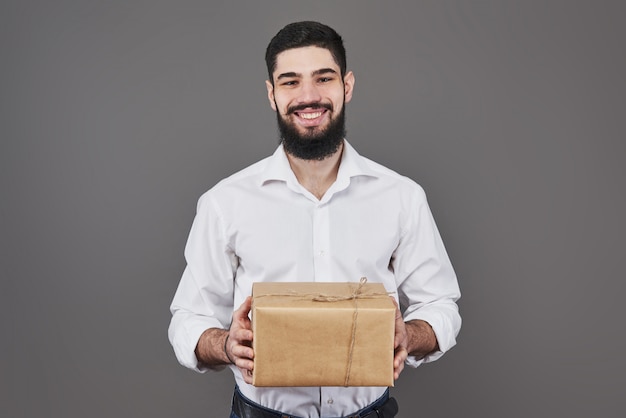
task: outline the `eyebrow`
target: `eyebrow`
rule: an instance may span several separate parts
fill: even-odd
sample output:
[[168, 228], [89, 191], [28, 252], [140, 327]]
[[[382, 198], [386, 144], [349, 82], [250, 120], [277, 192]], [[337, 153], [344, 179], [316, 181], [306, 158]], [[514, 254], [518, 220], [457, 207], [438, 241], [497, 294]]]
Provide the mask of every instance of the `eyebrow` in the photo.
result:
[[[338, 74], [336, 73], [338, 72], [331, 68], [324, 68], [313, 71], [311, 75], [313, 76], [317, 76], [319, 75], [332, 73], [333, 74]], [[276, 79], [279, 80], [283, 78], [295, 78], [302, 77], [302, 74], [294, 72], [285, 72], [287, 73], [282, 73], [278, 75]]]

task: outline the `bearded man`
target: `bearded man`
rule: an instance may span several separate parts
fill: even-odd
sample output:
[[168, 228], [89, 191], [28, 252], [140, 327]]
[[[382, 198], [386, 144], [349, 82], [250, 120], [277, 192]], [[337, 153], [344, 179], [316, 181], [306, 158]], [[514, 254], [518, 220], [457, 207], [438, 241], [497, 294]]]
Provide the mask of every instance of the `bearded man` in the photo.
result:
[[270, 106], [276, 111], [281, 140], [274, 154], [221, 181], [201, 197], [185, 251], [187, 264], [171, 306], [172, 316], [169, 337], [180, 364], [200, 372], [229, 366], [236, 382], [230, 418], [264, 417], [393, 417], [398, 410], [386, 387], [256, 387], [251, 384], [254, 369], [253, 334], [249, 318], [252, 283], [268, 281], [324, 282], [358, 280], [362, 277], [383, 284], [396, 300], [398, 305], [394, 345], [394, 379], [398, 378], [405, 364], [416, 367], [422, 363], [436, 360], [455, 345], [461, 322], [456, 302], [460, 296], [457, 280], [429, 209], [423, 189], [413, 181], [358, 154], [345, 138], [345, 106], [351, 100], [355, 83], [354, 73], [346, 70], [346, 56], [342, 39], [331, 27], [315, 22], [297, 22], [285, 26], [269, 43], [265, 56], [269, 78], [266, 83]]

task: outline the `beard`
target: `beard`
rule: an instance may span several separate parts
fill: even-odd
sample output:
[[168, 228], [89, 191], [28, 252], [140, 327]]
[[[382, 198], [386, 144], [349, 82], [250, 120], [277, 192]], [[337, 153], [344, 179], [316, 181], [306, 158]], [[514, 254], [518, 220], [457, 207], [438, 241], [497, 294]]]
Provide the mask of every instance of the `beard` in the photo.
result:
[[[345, 126], [345, 103], [341, 111], [336, 118], [331, 120], [326, 128], [318, 131], [316, 127], [308, 128], [305, 133], [299, 132], [296, 126], [281, 116], [280, 112], [276, 112], [277, 116], [278, 126], [281, 137], [280, 141], [283, 145], [285, 151], [289, 154], [297, 158], [305, 160], [315, 160], [320, 161], [332, 155], [338, 151], [342, 143], [346, 133]], [[309, 107], [325, 108], [332, 111], [332, 105], [326, 104], [318, 104], [314, 106], [308, 105], [304, 105], [288, 109], [286, 117], [296, 111]]]

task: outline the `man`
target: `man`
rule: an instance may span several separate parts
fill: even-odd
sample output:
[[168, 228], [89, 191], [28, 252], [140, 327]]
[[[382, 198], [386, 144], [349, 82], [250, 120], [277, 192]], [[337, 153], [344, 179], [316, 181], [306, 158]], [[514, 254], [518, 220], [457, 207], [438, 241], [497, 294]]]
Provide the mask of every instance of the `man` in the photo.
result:
[[342, 38], [332, 29], [317, 22], [299, 22], [285, 26], [271, 41], [265, 53], [269, 79], [266, 83], [270, 105], [276, 112], [282, 142], [273, 155], [223, 180], [201, 197], [185, 251], [187, 265], [171, 307], [173, 316], [169, 331], [170, 340], [181, 364], [200, 372], [229, 365], [237, 382], [231, 417], [339, 417], [350, 416], [393, 417], [395, 412], [386, 387], [312, 387], [272, 388], [251, 386], [254, 365], [253, 335], [249, 318], [252, 283], [262, 281], [357, 281], [362, 277], [382, 283], [398, 302], [395, 339], [394, 378], [398, 378], [406, 363], [415, 367], [424, 362], [436, 360], [454, 345], [461, 323], [456, 302], [460, 296], [457, 280], [429, 210], [423, 190], [414, 182], [359, 155], [345, 139], [345, 107], [352, 97], [355, 81], [353, 73], [347, 70]]

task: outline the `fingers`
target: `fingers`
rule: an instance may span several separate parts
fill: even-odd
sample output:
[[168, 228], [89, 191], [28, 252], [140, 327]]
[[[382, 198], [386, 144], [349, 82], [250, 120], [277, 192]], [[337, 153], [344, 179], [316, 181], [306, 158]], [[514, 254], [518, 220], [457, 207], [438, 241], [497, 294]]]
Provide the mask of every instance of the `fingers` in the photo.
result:
[[233, 312], [233, 323], [237, 323], [240, 327], [244, 328], [251, 329], [251, 322], [248, 316], [251, 309], [252, 301], [252, 297], [248, 296], [239, 308]]
[[405, 363], [408, 353], [405, 348], [401, 346], [396, 350], [394, 360], [394, 380], [397, 380], [404, 368]]
[[394, 348], [395, 352], [393, 366], [394, 364], [394, 379], [398, 379], [404, 368], [405, 360], [407, 359], [408, 353], [406, 347], [408, 343], [408, 335], [403, 317], [395, 298], [391, 297], [392, 300], [396, 308], [395, 321]]
[[252, 331], [244, 329], [235, 330], [231, 329], [229, 334], [229, 338], [227, 345], [228, 353], [233, 360], [235, 360], [235, 364], [241, 367], [237, 359], [246, 360], [252, 360], [254, 357], [254, 352], [251, 346], [252, 335]]
[[229, 337], [225, 346], [226, 351], [229, 358], [239, 369], [245, 381], [250, 384], [252, 383], [252, 374], [254, 367], [254, 352], [250, 345], [252, 335], [252, 331], [244, 329], [240, 329], [236, 330], [232, 329], [229, 332]]
[[249, 370], [241, 370], [240, 368], [240, 371], [244, 380], [247, 384], [253, 384], [253, 372]]
[[252, 329], [252, 325], [248, 315], [251, 309], [252, 297], [247, 297], [238, 309], [234, 311], [233, 318], [230, 329], [230, 338], [241, 343], [246, 342], [250, 343], [242, 345], [251, 345], [253, 337]]
[[406, 328], [406, 324], [404, 322], [402, 314], [394, 298], [392, 298], [392, 302], [393, 301], [396, 308], [395, 321], [394, 347], [395, 350], [400, 346], [406, 347], [408, 340], [408, 336]]
[[227, 352], [234, 363], [240, 370], [245, 382], [251, 384], [252, 382], [252, 374], [254, 367], [254, 352], [252, 348], [253, 333], [251, 327], [251, 322], [248, 316], [251, 309], [251, 305], [252, 301], [251, 297], [247, 297], [240, 307], [233, 312], [233, 319], [229, 333], [229, 339], [227, 343]]

